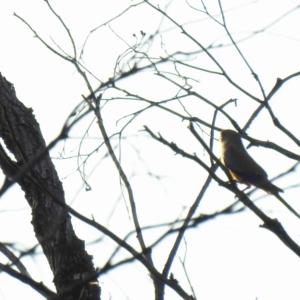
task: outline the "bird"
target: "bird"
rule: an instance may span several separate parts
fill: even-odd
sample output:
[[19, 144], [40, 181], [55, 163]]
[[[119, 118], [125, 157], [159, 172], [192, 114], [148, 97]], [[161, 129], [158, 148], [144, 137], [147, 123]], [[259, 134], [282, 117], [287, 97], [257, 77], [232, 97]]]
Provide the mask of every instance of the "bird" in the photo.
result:
[[233, 179], [233, 180], [247, 185], [245, 190], [251, 187], [252, 185], [265, 191], [270, 194], [278, 195], [280, 191], [281, 192], [285, 192], [282, 189], [273, 184], [269, 181], [268, 176], [265, 170], [249, 155], [242, 142], [241, 137], [236, 131], [227, 129], [221, 131], [220, 135], [221, 147], [221, 161], [223, 165], [227, 168]]
[[300, 219], [300, 214], [288, 203], [278, 194], [285, 191], [273, 184], [268, 180], [268, 176], [265, 170], [258, 164], [255, 161], [248, 153], [245, 148], [242, 142], [241, 137], [236, 131], [227, 129], [221, 131], [220, 138], [222, 148], [221, 151], [221, 161], [223, 165], [227, 168], [233, 179], [235, 181], [246, 184], [248, 186], [243, 191], [251, 187], [252, 185], [265, 191], [270, 194], [272, 194], [291, 212], [298, 218]]

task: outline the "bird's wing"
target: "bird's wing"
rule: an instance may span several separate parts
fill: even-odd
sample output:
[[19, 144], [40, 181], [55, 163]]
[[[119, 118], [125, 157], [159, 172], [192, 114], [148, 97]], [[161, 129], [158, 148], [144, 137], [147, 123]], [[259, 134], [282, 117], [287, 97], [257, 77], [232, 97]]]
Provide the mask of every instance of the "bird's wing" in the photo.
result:
[[223, 159], [226, 167], [233, 173], [243, 182], [257, 186], [263, 181], [267, 180], [267, 174], [252, 158], [247, 152], [244, 148], [229, 147], [225, 150]]

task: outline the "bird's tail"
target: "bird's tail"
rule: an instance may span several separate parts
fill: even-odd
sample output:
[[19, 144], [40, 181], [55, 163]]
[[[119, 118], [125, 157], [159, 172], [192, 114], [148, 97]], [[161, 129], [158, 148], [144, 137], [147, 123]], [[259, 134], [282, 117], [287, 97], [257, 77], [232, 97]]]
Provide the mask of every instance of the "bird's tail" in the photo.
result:
[[272, 194], [277, 194], [281, 192], [282, 193], [284, 193], [284, 191], [280, 188], [270, 182], [269, 183], [267, 192], [271, 193]]

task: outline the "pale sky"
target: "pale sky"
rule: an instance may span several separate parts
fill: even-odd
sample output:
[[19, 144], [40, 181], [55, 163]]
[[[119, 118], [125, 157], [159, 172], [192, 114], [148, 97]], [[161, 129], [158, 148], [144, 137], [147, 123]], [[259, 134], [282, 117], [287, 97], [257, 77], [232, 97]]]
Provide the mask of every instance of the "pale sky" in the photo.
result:
[[[217, 217], [188, 231], [178, 253], [171, 271], [185, 290], [191, 292], [180, 261], [186, 256], [185, 266], [198, 299], [262, 300], [299, 299], [299, 276], [300, 260], [293, 252], [283, 245], [274, 234], [258, 226], [263, 223], [249, 210], [235, 215]], [[12, 0], [0, 3], [0, 36], [1, 40], [0, 71], [14, 85], [19, 100], [33, 109], [47, 143], [57, 136], [68, 115], [87, 93], [85, 84], [72, 65], [51, 53], [13, 13], [23, 18], [52, 46], [71, 55], [72, 49], [66, 33], [43, 1], [32, 0], [26, 1]], [[145, 124], [154, 132], [160, 132], [163, 137], [208, 162], [208, 155], [187, 129], [189, 123], [158, 109], [152, 109], [139, 116], [126, 128], [125, 136], [132, 137], [122, 144], [122, 163], [131, 180], [142, 226], [174, 221], [179, 216], [185, 216], [200, 190], [207, 175], [201, 167], [177, 155], [140, 132]], [[102, 158], [105, 154], [103, 150], [90, 159], [86, 167], [92, 192], [85, 192], [77, 168], [76, 158], [67, 160], [53, 159], [63, 183], [67, 202], [82, 214], [95, 219], [123, 238], [134, 227], [128, 213], [128, 204], [122, 196], [118, 175], [110, 159]], [[283, 78], [300, 70], [300, 56], [299, 9], [261, 33], [237, 45], [260, 78], [266, 93], [270, 91], [278, 78]], [[83, 59], [85, 67], [104, 82], [112, 75], [117, 57], [125, 55], [121, 63], [126, 61], [125, 51], [137, 41], [133, 34], [140, 40], [142, 30], [147, 36], [153, 33], [162, 17], [147, 5], [143, 4], [134, 8], [122, 17], [100, 28], [88, 37]], [[90, 31], [114, 17], [127, 7], [137, 2], [116, 0], [103, 3], [92, 1], [51, 1], [51, 5], [65, 22], [73, 35], [79, 52]], [[223, 1], [224, 10], [242, 5], [226, 14], [227, 25], [233, 37], [237, 40], [263, 28], [300, 3], [296, 1], [267, 1]], [[15, 186], [0, 200], [0, 242], [15, 243], [18, 249], [28, 249], [36, 243], [31, 224], [31, 213], [22, 192]], [[147, 272], [138, 262], [112, 271], [99, 279], [104, 299], [154, 299], [153, 288]], [[192, 69], [188, 75], [193, 76], [193, 90], [220, 105], [231, 98], [238, 98], [238, 106], [226, 106], [226, 111], [242, 127], [257, 105], [243, 94], [227, 84], [223, 78]], [[171, 1], [167, 12], [191, 34], [206, 46], [229, 43], [224, 29], [187, 5], [187, 1]], [[300, 78], [296, 77], [283, 86], [271, 101], [272, 108], [283, 124], [299, 138], [299, 82]], [[210, 50], [237, 83], [261, 99], [261, 94], [257, 84], [244, 62], [233, 47]], [[178, 88], [149, 72], [144, 72], [138, 76], [124, 80], [120, 86], [151, 99], [162, 100], [179, 92]], [[77, 236], [87, 241], [87, 251], [94, 256], [95, 266], [101, 268], [117, 245], [107, 238], [93, 245], [88, 245], [102, 234], [72, 217]], [[168, 21], [164, 20], [161, 27], [161, 38], [154, 43], [151, 54], [159, 56], [177, 50], [195, 50], [196, 46]], [[268, 113], [262, 112], [247, 133], [260, 140], [271, 140], [298, 154], [298, 147], [274, 127]], [[268, 196], [258, 205], [273, 218], [278, 218], [294, 240], [299, 243], [300, 223], [274, 197]], [[272, 178], [291, 167], [295, 162], [269, 149], [252, 147], [249, 151]], [[110, 134], [119, 130], [126, 120], [116, 123], [118, 119], [143, 107], [140, 103], [118, 100], [104, 107], [105, 123]], [[198, 208], [196, 215], [218, 211], [233, 201], [235, 196], [214, 182]], [[0, 299], [15, 299], [25, 296], [34, 300], [42, 298], [38, 293], [1, 272]], [[80, 139], [92, 121], [91, 116], [77, 125], [71, 132], [72, 139], [65, 144], [61, 143], [51, 151], [51, 156], [57, 159], [64, 149], [66, 156], [77, 156]], [[41, 281], [54, 290], [51, 271], [41, 253], [36, 258], [26, 257], [23, 262], [35, 280]], [[191, 114], [210, 123], [213, 116], [213, 110], [192, 97], [185, 105]], [[175, 237], [171, 235], [153, 249], [153, 257], [158, 270], [162, 269]], [[100, 133], [93, 124], [81, 151], [86, 154], [99, 145]], [[205, 68], [216, 70], [216, 66], [203, 55], [193, 55], [187, 62]], [[284, 198], [300, 212], [299, 188], [285, 190]], [[282, 188], [299, 183], [299, 170], [274, 183]], [[146, 241], [151, 245], [163, 232], [162, 228], [145, 231]], [[206, 8], [214, 15], [219, 14], [218, 1], [209, 1]], [[219, 117], [216, 125], [222, 128], [233, 128], [225, 117]], [[181, 299], [174, 292], [166, 288], [166, 299]], [[189, 1], [189, 5], [202, 9], [200, 1]], [[217, 140], [213, 149], [218, 156], [220, 148]], [[130, 256], [123, 250], [117, 260]], [[93, 87], [99, 86], [99, 82], [90, 77]], [[171, 108], [184, 111], [176, 102]], [[137, 246], [134, 234], [128, 241]], [[162, 9], [167, 1], [156, 1], [159, 5]], [[148, 170], [162, 177], [148, 176]], [[250, 198], [265, 194], [257, 191]], [[208, 142], [210, 138], [203, 133], [203, 138]], [[1, 264], [8, 261], [1, 255]], [[109, 90], [104, 97], [113, 96]], [[225, 174], [217, 172], [225, 180]]]

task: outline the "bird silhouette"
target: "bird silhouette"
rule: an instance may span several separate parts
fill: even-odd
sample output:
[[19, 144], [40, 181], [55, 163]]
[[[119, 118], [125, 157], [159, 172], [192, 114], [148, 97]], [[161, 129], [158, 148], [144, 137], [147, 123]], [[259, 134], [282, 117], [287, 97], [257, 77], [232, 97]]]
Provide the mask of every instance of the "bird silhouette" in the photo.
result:
[[283, 190], [273, 184], [268, 180], [268, 176], [264, 169], [254, 161], [254, 160], [248, 153], [244, 147], [240, 135], [236, 132], [232, 130], [223, 130], [220, 135], [221, 143], [222, 145], [221, 160], [224, 165], [229, 171], [235, 181], [246, 184], [248, 189], [252, 185], [264, 190], [269, 193], [274, 194], [278, 194], [279, 192], [283, 192]]
[[281, 188], [277, 187], [268, 180], [268, 176], [264, 169], [259, 165], [255, 161], [248, 153], [245, 148], [241, 140], [241, 136], [236, 132], [232, 130], [223, 130], [220, 135], [220, 139], [222, 148], [221, 153], [221, 161], [231, 174], [233, 179], [238, 182], [243, 183], [247, 185], [246, 189], [252, 185], [274, 195], [279, 201], [291, 211], [294, 215], [300, 219], [300, 215], [279, 195], [279, 192], [284, 192]]

